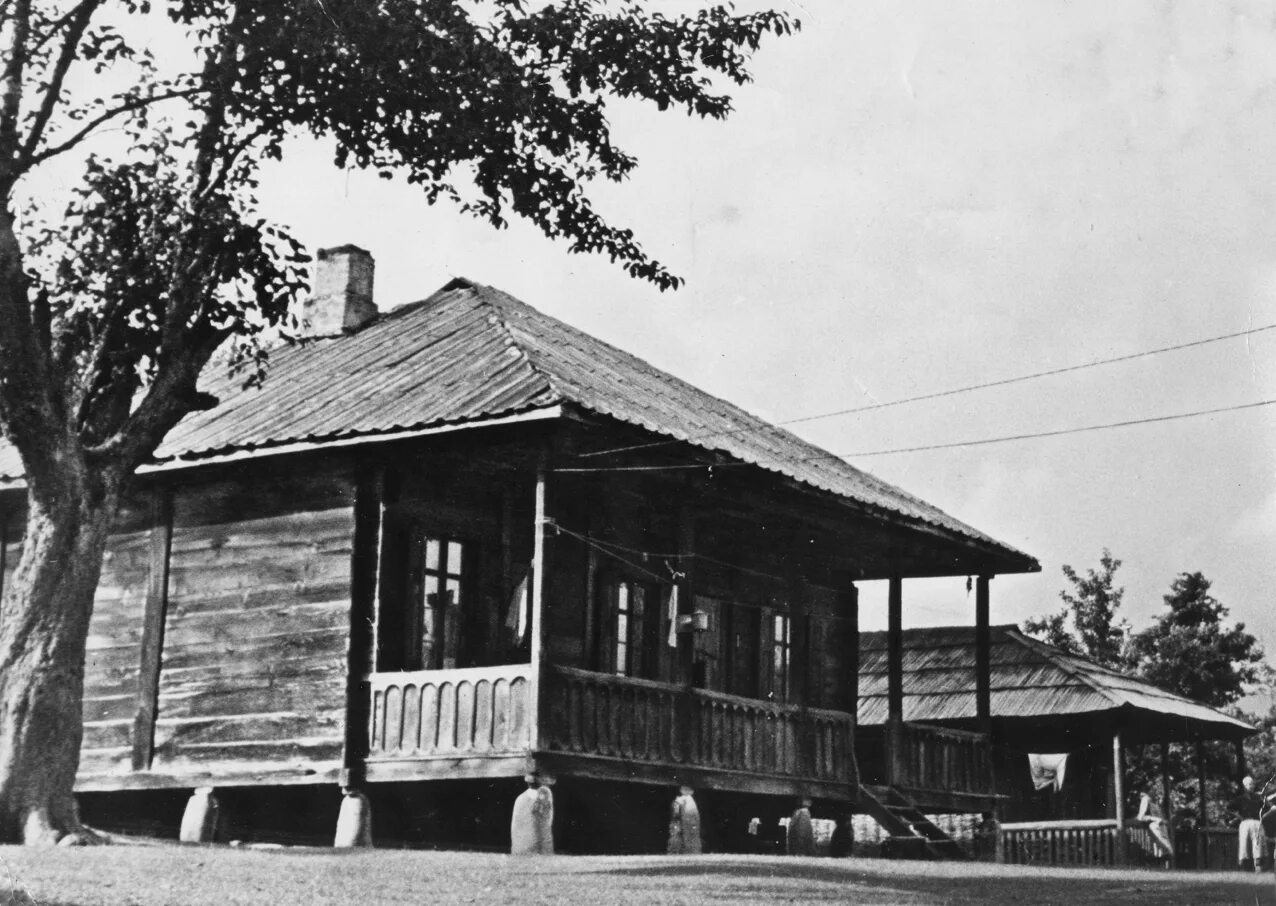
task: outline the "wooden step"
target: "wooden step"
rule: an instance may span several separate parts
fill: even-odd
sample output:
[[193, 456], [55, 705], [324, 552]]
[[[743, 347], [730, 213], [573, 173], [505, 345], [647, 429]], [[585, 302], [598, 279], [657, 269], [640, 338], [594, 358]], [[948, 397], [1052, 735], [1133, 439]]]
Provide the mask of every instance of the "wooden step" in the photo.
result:
[[883, 828], [889, 836], [883, 846], [883, 855], [889, 858], [956, 860], [965, 860], [970, 857], [960, 845], [926, 817], [924, 813], [902, 793], [894, 788], [860, 786], [860, 804]]

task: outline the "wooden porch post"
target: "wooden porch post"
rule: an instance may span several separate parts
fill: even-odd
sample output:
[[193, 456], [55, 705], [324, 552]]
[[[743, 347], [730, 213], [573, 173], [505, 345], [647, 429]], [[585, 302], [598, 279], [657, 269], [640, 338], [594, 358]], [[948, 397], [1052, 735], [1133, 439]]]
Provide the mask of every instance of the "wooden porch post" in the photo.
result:
[[791, 687], [790, 701], [799, 707], [797, 740], [799, 772], [806, 777], [813, 773], [814, 751], [814, 741], [808, 713], [810, 703], [811, 637], [810, 595], [806, 580], [800, 573], [793, 571], [788, 575], [787, 586], [791, 619], [790, 677]]
[[[679, 600], [678, 615], [689, 614], [694, 611], [695, 522], [695, 511], [685, 504], [679, 511], [678, 530], [678, 552], [680, 559], [678, 570], [684, 574], [679, 586]], [[693, 632], [677, 632], [676, 628], [676, 663], [674, 667], [674, 679], [690, 688], [694, 681], [695, 640]], [[718, 631], [719, 627], [715, 626], [712, 631]]]
[[894, 576], [889, 579], [887, 644], [888, 654], [888, 719], [886, 727], [888, 778], [890, 784], [900, 783], [905, 777], [905, 754], [901, 750], [903, 715], [903, 684], [902, 593], [902, 577]]
[[844, 641], [845, 655], [843, 665], [842, 688], [844, 709], [851, 715], [853, 726], [857, 717], [859, 690], [860, 643], [859, 616], [859, 589], [852, 583], [843, 593], [841, 611], [845, 629]]
[[1116, 862], [1120, 865], [1127, 864], [1127, 841], [1124, 824], [1125, 820], [1124, 810], [1125, 794], [1125, 760], [1121, 734], [1119, 730], [1113, 733], [1112, 741], [1113, 753], [1113, 780], [1114, 814], [1116, 821]]
[[844, 705], [850, 716], [850, 733], [844, 758], [846, 780], [853, 783], [859, 783], [859, 776], [854, 776], [856, 763], [853, 751], [858, 732], [859, 667], [860, 662], [859, 600], [859, 589], [852, 583], [844, 593], [843, 618], [846, 622], [845, 647], [846, 653], [843, 680]]
[[1195, 744], [1195, 752], [1198, 787], [1199, 811], [1197, 837], [1197, 869], [1204, 869], [1208, 864], [1208, 849], [1209, 837], [1205, 830], [1209, 827], [1206, 788], [1204, 740], [1198, 737]]
[[166, 615], [173, 514], [173, 498], [171, 488], [156, 486], [152, 492], [152, 508], [148, 555], [148, 583], [143, 623], [136, 707], [132, 738], [132, 766], [135, 771], [149, 770], [152, 765], [162, 652]]
[[354, 523], [351, 559], [351, 585], [350, 638], [347, 652], [346, 679], [346, 709], [340, 782], [343, 787], [356, 788], [362, 785], [369, 745], [370, 692], [366, 677], [375, 667], [377, 636], [375, 624], [378, 619], [381, 560], [388, 478], [385, 467], [360, 467], [355, 479]]
[[1163, 741], [1160, 745], [1161, 801], [1162, 814], [1165, 820], [1171, 843], [1175, 844], [1170, 855], [1170, 868], [1177, 868], [1177, 863], [1176, 855], [1177, 843], [1174, 836], [1174, 827], [1169, 770], [1169, 748], [1168, 743]]
[[903, 673], [902, 669], [903, 651], [902, 626], [902, 579], [897, 576], [889, 580], [887, 649], [888, 650], [888, 719], [894, 722], [903, 720]]
[[544, 688], [544, 621], [547, 550], [547, 493], [548, 451], [542, 450], [537, 464], [534, 511], [533, 558], [531, 568], [532, 583], [530, 590], [531, 613], [530, 618], [530, 690], [529, 704], [530, 750], [534, 753], [540, 748], [545, 735], [541, 726], [541, 701]]
[[989, 585], [992, 576], [980, 575], [976, 582], [976, 620], [975, 643], [976, 681], [976, 716], [980, 732], [991, 735], [991, 703], [990, 618]]

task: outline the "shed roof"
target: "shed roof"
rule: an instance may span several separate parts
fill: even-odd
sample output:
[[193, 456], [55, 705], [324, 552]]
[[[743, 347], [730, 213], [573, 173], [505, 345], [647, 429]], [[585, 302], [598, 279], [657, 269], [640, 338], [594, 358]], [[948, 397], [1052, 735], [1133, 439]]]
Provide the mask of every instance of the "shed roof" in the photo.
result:
[[[1131, 741], [1155, 741], [1160, 738], [1239, 738], [1255, 731], [1248, 724], [1224, 713], [1024, 635], [1014, 624], [991, 627], [991, 709], [994, 720], [1035, 722], [1064, 720], [1078, 726], [1101, 715], [1108, 717], [1124, 716], [1134, 733], [1139, 733], [1141, 721], [1148, 730]], [[908, 629], [903, 632], [904, 720], [921, 722], [972, 721], [975, 717], [975, 628], [971, 626]], [[887, 632], [862, 633], [858, 720], [863, 725], [884, 724], [887, 718]]]
[[[631, 424], [654, 434], [766, 469], [879, 511], [918, 521], [983, 545], [1007, 560], [1005, 571], [1039, 569], [1033, 558], [993, 539], [914, 496], [848, 464], [844, 460], [497, 290], [464, 280], [454, 280], [429, 298], [388, 312], [352, 334], [278, 349], [272, 353], [269, 378], [260, 389], [245, 389], [223, 375], [209, 375], [205, 388], [222, 401], [216, 408], [188, 416], [169, 435], [156, 453], [156, 463], [179, 464], [263, 452], [303, 443], [318, 447], [359, 438], [373, 440], [414, 430], [472, 424], [569, 405]], [[21, 465], [13, 448], [0, 444], [0, 481], [21, 479]]]

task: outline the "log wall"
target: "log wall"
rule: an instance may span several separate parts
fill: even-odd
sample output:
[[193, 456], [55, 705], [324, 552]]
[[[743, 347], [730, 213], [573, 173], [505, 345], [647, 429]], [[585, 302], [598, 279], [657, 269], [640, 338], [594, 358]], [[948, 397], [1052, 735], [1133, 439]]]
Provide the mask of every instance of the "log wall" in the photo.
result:
[[[103, 773], [126, 772], [132, 769], [133, 734], [142, 658], [143, 621], [150, 578], [150, 542], [149, 509], [145, 507], [126, 507], [116, 523], [120, 530], [111, 536], [103, 561], [86, 647], [84, 703], [84, 734], [81, 749], [81, 772]], [[11, 551], [15, 562], [18, 551]]]
[[252, 480], [231, 479], [179, 488], [174, 495], [172, 540], [152, 770], [161, 773], [216, 772], [219, 766], [237, 772], [319, 772], [335, 768], [341, 758], [349, 619], [353, 489], [349, 475], [334, 468], [293, 469], [286, 473], [257, 473]]

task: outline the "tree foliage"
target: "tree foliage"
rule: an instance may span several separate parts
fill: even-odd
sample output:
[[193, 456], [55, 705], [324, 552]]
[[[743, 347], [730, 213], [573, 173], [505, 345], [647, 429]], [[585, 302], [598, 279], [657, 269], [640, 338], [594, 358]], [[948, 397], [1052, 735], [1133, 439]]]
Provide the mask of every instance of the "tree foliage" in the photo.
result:
[[[1066, 606], [1056, 613], [1024, 622], [1025, 631], [1052, 645], [1138, 677], [1161, 688], [1222, 710], [1231, 710], [1244, 695], [1268, 684], [1269, 674], [1258, 639], [1246, 632], [1243, 623], [1227, 624], [1228, 609], [1210, 594], [1211, 582], [1198, 572], [1178, 574], [1163, 600], [1166, 608], [1145, 628], [1136, 632], [1118, 615], [1125, 590], [1115, 584], [1115, 573], [1122, 563], [1105, 549], [1098, 570], [1088, 570], [1083, 577], [1067, 565], [1062, 570], [1071, 587], [1060, 593]], [[1236, 793], [1231, 744], [1207, 742], [1199, 753], [1196, 745], [1171, 744], [1164, 765], [1172, 790], [1172, 807], [1198, 821], [1203, 813], [1213, 825], [1226, 821], [1222, 806]], [[1127, 814], [1136, 808], [1140, 790], [1160, 791], [1162, 762], [1158, 746], [1143, 746], [1127, 752]], [[1251, 772], [1262, 780], [1276, 771], [1271, 726], [1276, 717], [1269, 715], [1260, 735], [1247, 742]], [[1207, 779], [1205, 804], [1200, 803], [1196, 758], [1203, 758]]]
[[1062, 650], [1085, 656], [1105, 666], [1120, 668], [1127, 666], [1124, 649], [1129, 630], [1128, 623], [1117, 618], [1125, 588], [1115, 585], [1115, 574], [1122, 562], [1104, 548], [1098, 570], [1090, 569], [1082, 577], [1069, 565], [1063, 565], [1062, 571], [1070, 586], [1059, 593], [1065, 606], [1057, 613], [1025, 621], [1024, 631]]
[[[198, 391], [198, 378], [215, 350], [237, 337], [243, 356], [259, 357], [253, 338], [284, 319], [305, 286], [307, 257], [284, 228], [261, 217], [255, 198], [257, 162], [284, 156], [289, 137], [308, 134], [333, 142], [336, 165], [404, 175], [431, 202], [446, 200], [499, 228], [521, 217], [574, 252], [603, 253], [632, 275], [669, 290], [682, 281], [644, 251], [631, 231], [600, 216], [586, 193], [592, 180], [624, 181], [637, 162], [612, 140], [608, 103], [624, 98], [699, 117], [722, 118], [732, 110], [728, 89], [749, 82], [748, 61], [766, 35], [788, 35], [798, 23], [784, 12], [737, 13], [722, 4], [666, 15], [636, 0], [472, 0], [0, 0], [0, 431], [20, 454], [28, 487], [22, 555], [0, 601], [0, 840], [51, 841], [79, 828], [71, 793], [78, 757], [85, 640], [107, 532], [134, 473], [181, 417], [216, 402]], [[56, 160], [83, 163], [66, 212], [41, 212], [25, 187], [32, 173]], [[164, 29], [163, 53], [152, 53], [138, 37]]]
[[1262, 675], [1263, 651], [1256, 638], [1246, 631], [1243, 622], [1227, 626], [1228, 609], [1209, 593], [1212, 583], [1199, 572], [1184, 573], [1174, 578], [1170, 592], [1163, 597], [1167, 610], [1159, 615], [1151, 626], [1130, 636], [1129, 658], [1140, 676], [1157, 686], [1209, 705], [1222, 708], [1237, 702]]

